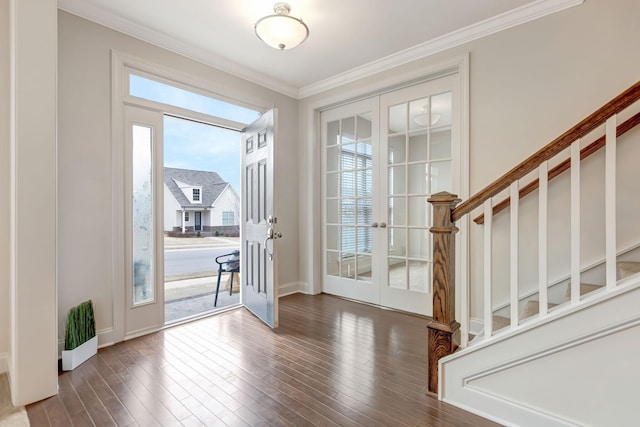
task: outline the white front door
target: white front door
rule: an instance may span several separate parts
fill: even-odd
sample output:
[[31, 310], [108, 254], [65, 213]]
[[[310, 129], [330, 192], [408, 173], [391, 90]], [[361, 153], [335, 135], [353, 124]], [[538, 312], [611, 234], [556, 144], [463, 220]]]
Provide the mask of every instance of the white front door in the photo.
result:
[[277, 238], [281, 236], [277, 231], [277, 220], [274, 207], [274, 135], [277, 122], [277, 110], [274, 109], [264, 114], [243, 131], [241, 153], [242, 151], [242, 189], [241, 193], [243, 198], [241, 228], [241, 275], [243, 305], [269, 326], [275, 329], [278, 325], [277, 281], [274, 261], [277, 256]]
[[323, 288], [325, 292], [414, 313], [431, 315], [432, 305], [431, 281], [432, 271], [431, 237], [429, 230], [431, 223], [431, 208], [427, 201], [430, 195], [442, 191], [457, 192], [460, 184], [460, 142], [458, 109], [457, 76], [448, 76], [322, 112], [321, 116], [324, 174], [324, 279]]

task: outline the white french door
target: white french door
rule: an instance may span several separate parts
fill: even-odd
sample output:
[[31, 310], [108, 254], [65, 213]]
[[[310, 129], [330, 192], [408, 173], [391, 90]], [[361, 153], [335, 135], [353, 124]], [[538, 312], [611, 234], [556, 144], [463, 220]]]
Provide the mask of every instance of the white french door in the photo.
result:
[[381, 213], [380, 205], [374, 202], [375, 191], [380, 186], [377, 173], [379, 157], [377, 153], [379, 141], [378, 98], [371, 98], [326, 111], [321, 113], [324, 174], [323, 190], [324, 198], [324, 281], [323, 288], [325, 292], [372, 303], [379, 303], [379, 262], [373, 257], [380, 252], [380, 231], [379, 224]]
[[324, 292], [415, 313], [431, 315], [431, 282], [432, 270], [430, 225], [431, 209], [427, 200], [430, 195], [442, 191], [456, 192], [460, 185], [460, 166], [459, 97], [455, 75], [426, 82], [326, 111], [321, 114], [324, 175], [323, 191], [324, 207]]

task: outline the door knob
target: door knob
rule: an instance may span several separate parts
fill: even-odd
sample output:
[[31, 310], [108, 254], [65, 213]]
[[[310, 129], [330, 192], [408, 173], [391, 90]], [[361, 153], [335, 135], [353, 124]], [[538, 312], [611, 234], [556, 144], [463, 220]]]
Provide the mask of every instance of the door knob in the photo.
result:
[[380, 224], [380, 228], [386, 228], [387, 226], [388, 225], [384, 222], [381, 222]]
[[375, 222], [371, 224], [371, 227], [376, 228], [378, 227], [378, 223], [376, 222]]

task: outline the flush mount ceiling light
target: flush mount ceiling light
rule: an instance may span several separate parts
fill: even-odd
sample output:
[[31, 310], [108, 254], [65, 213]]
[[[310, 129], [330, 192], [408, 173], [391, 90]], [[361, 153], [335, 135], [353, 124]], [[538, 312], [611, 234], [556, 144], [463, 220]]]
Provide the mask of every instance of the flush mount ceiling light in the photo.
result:
[[257, 37], [270, 46], [277, 49], [284, 50], [294, 48], [306, 40], [309, 34], [309, 30], [306, 24], [300, 19], [290, 16], [290, 6], [286, 3], [279, 2], [274, 5], [274, 15], [265, 16], [256, 22], [254, 27]]

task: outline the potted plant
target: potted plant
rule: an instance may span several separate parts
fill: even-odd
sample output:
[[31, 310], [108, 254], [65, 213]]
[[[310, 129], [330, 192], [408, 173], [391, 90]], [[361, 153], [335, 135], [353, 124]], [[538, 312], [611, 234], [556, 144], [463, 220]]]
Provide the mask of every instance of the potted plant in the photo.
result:
[[98, 340], [96, 335], [94, 311], [92, 301], [88, 300], [70, 309], [68, 313], [65, 329], [65, 349], [62, 353], [62, 366], [65, 371], [72, 370], [97, 353], [97, 346]]

